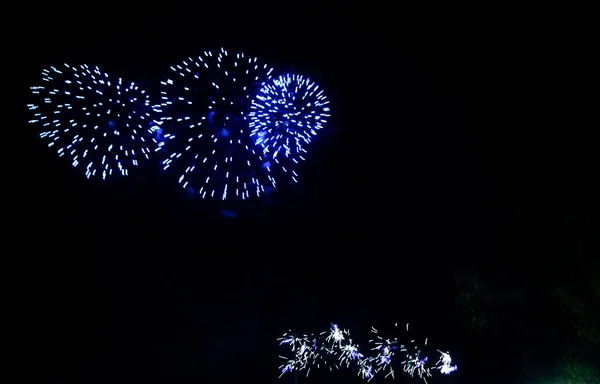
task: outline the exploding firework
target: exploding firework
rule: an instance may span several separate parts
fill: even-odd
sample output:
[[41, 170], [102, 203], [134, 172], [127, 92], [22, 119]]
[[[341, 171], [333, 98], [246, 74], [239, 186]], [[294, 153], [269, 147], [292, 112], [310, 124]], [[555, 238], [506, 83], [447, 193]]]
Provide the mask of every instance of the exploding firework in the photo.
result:
[[[383, 372], [386, 377], [390, 376], [394, 378], [395, 374], [394, 366], [400, 365], [403, 371], [412, 377], [416, 375], [427, 383], [427, 378], [432, 376], [432, 371], [437, 370], [445, 374], [449, 374], [458, 368], [455, 366], [451, 366], [451, 358], [449, 353], [438, 352], [442, 355], [435, 365], [428, 366], [429, 357], [425, 351], [428, 341], [426, 337], [422, 345], [417, 344], [415, 339], [411, 339], [407, 344], [400, 344], [397, 337], [391, 338], [385, 338], [380, 335], [378, 330], [372, 327], [371, 331], [376, 337], [369, 342], [374, 346], [370, 349], [375, 352], [374, 359], [375, 363], [375, 373]], [[405, 327], [407, 332], [410, 330], [408, 322]], [[398, 329], [397, 322], [394, 329]]]
[[171, 67], [172, 77], [161, 82], [161, 120], [165, 139], [163, 169], [174, 172], [182, 187], [203, 198], [215, 198], [225, 200], [231, 198], [245, 199], [265, 194], [276, 187], [276, 182], [261, 152], [255, 148], [251, 139], [247, 117], [250, 107], [251, 98], [271, 76], [272, 69], [254, 57], [249, 57], [241, 53], [230, 53], [223, 48], [217, 52], [206, 51], [195, 58], [189, 58], [181, 63]]
[[[395, 378], [395, 367], [401, 367], [403, 372], [412, 377], [417, 376], [427, 383], [427, 378], [431, 377], [433, 372], [438, 371], [443, 374], [450, 374], [456, 370], [457, 366], [452, 364], [452, 360], [449, 352], [436, 351], [441, 355], [434, 365], [428, 366], [428, 357], [425, 351], [427, 338], [422, 346], [417, 346], [414, 339], [405, 345], [399, 343], [397, 338], [388, 339], [380, 336], [379, 331], [372, 327], [371, 331], [376, 337], [368, 341], [372, 344], [367, 356], [360, 352], [359, 345], [354, 343], [350, 337], [349, 331], [343, 330], [333, 323], [328, 332], [322, 332], [314, 336], [296, 336], [291, 333], [286, 333], [280, 339], [280, 345], [290, 345], [292, 353], [290, 357], [281, 357], [287, 361], [279, 367], [282, 376], [287, 372], [307, 370], [307, 376], [312, 368], [320, 368], [322, 364], [332, 370], [339, 367], [356, 368], [359, 376], [368, 381], [379, 375]], [[405, 328], [408, 332], [408, 323]]]
[[353, 344], [349, 331], [341, 329], [335, 324], [331, 324], [330, 329], [317, 334], [298, 336], [290, 332], [283, 335], [279, 340], [281, 345], [290, 345], [292, 354], [290, 357], [279, 356], [287, 361], [280, 366], [281, 375], [293, 371], [299, 371], [306, 370], [307, 377], [312, 370], [326, 368], [330, 371], [336, 370], [343, 366], [349, 367], [351, 363], [363, 357], [358, 350], [358, 346]]
[[36, 102], [27, 106], [34, 116], [29, 122], [38, 125], [41, 130], [40, 137], [48, 142], [48, 146], [56, 150], [59, 156], [68, 158], [74, 167], [85, 172], [86, 178], [98, 178], [105, 179], [117, 175], [127, 176], [132, 168], [137, 167], [144, 160], [148, 159], [158, 146], [157, 127], [153, 120], [153, 112], [149, 95], [136, 83], [127, 83], [120, 78], [112, 78], [98, 68], [86, 65], [74, 66], [66, 64], [59, 67], [51, 67], [42, 71], [42, 84], [30, 88]]
[[297, 168], [299, 163], [304, 160], [307, 152], [306, 147], [324, 126], [330, 116], [329, 102], [318, 84], [305, 77], [295, 74], [286, 74], [272, 79], [262, 86], [253, 100], [251, 106], [251, 111], [248, 115], [250, 122], [251, 136], [254, 142], [261, 150], [269, 168], [279, 171], [291, 178], [294, 182], [298, 182]]
[[280, 356], [280, 358], [284, 359], [285, 363], [280, 366], [281, 373], [280, 377], [289, 372], [300, 371], [306, 369], [308, 375], [310, 371], [310, 363], [314, 361], [317, 353], [314, 348], [313, 344], [307, 335], [299, 336], [291, 333], [286, 333], [277, 341], [280, 341], [280, 345], [289, 345], [293, 356], [288, 358], [289, 357]]

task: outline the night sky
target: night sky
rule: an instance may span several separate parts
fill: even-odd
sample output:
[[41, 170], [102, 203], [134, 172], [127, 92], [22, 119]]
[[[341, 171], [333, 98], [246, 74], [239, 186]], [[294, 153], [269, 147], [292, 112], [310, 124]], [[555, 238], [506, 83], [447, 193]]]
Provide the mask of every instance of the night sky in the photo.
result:
[[[492, 89], [512, 76], [505, 72], [490, 74], [478, 67], [480, 44], [467, 45], [456, 23], [440, 15], [414, 20], [405, 15], [390, 23], [377, 11], [341, 7], [324, 12], [317, 7], [290, 5], [251, 9], [186, 6], [173, 3], [123, 8], [82, 4], [80, 12], [51, 4], [31, 14], [31, 32], [23, 67], [23, 96], [46, 65], [90, 63], [113, 75], [153, 85], [167, 74], [169, 65], [206, 49], [223, 47], [257, 56], [277, 67], [298, 71], [320, 83], [333, 103], [329, 129], [311, 146], [299, 186], [279, 189], [270, 199], [225, 205], [190, 198], [150, 166], [125, 180], [104, 183], [88, 181], [44, 146], [33, 127], [23, 123], [24, 140], [36, 171], [23, 183], [29, 220], [22, 248], [37, 288], [31, 306], [39, 323], [35, 327], [37, 369], [55, 383], [128, 382], [277, 382], [280, 349], [275, 339], [289, 329], [310, 333], [325, 330], [332, 321], [367, 340], [369, 327], [411, 323], [420, 337], [453, 354], [460, 371], [430, 380], [434, 383], [478, 382], [488, 369], [499, 369], [502, 354], [527, 348], [507, 344], [514, 333], [479, 336], [468, 333], [456, 271], [478, 270], [500, 287], [516, 287], [536, 298], [531, 287], [553, 282], [539, 269], [561, 270], [559, 250], [546, 257], [541, 249], [553, 249], [567, 215], [580, 223], [576, 230], [595, 240], [597, 205], [585, 166], [593, 159], [579, 137], [558, 135], [534, 125], [473, 111], [471, 124], [464, 123], [464, 98], [468, 82]], [[355, 371], [319, 374], [299, 382], [353, 382]], [[531, 323], [551, 315], [541, 303], [539, 310], [527, 312]], [[513, 382], [524, 375], [516, 362], [513, 374], [497, 382]], [[522, 107], [520, 95], [514, 94], [505, 108]], [[496, 103], [473, 90], [477, 105]], [[230, 220], [219, 213], [223, 209], [234, 209], [239, 217]], [[278, 382], [293, 382], [293, 375]]]

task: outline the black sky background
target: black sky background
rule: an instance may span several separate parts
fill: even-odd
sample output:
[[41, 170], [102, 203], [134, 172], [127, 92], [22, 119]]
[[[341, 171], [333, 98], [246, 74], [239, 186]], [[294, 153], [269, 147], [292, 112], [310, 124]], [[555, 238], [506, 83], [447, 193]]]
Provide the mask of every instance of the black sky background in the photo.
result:
[[[274, 194], [271, 202], [224, 205], [189, 199], [150, 166], [124, 182], [98, 183], [86, 181], [37, 141], [35, 129], [23, 123], [23, 132], [37, 172], [25, 182], [27, 218], [23, 253], [31, 255], [31, 275], [36, 284], [33, 306], [41, 371], [50, 378], [78, 382], [113, 381], [166, 382], [181, 381], [240, 382], [252, 380], [276, 383], [279, 350], [275, 339], [290, 328], [303, 332], [323, 331], [331, 320], [365, 337], [370, 326], [410, 322], [430, 342], [452, 352], [461, 368], [454, 376], [433, 382], [462, 383], [484, 371], [473, 363], [479, 345], [464, 345], [449, 272], [450, 265], [469, 259], [509, 268], [535, 265], [539, 260], [505, 260], [491, 248], [506, 232], [510, 208], [524, 204], [543, 213], [558, 201], [593, 212], [591, 184], [577, 165], [587, 161], [574, 136], [539, 135], [538, 126], [506, 125], [493, 115], [467, 126], [463, 118], [467, 79], [474, 76], [494, 88], [508, 73], [484, 74], [478, 67], [480, 44], [468, 45], [458, 21], [441, 12], [414, 20], [410, 16], [384, 17], [385, 9], [291, 5], [269, 7], [203, 6], [174, 2], [135, 7], [96, 4], [88, 10], [53, 4], [37, 8], [30, 16], [32, 38], [23, 48], [24, 95], [43, 67], [61, 62], [93, 64], [116, 76], [156, 85], [171, 64], [205, 49], [223, 47], [259, 56], [279, 68], [293, 69], [321, 82], [333, 103], [331, 130], [313, 145], [299, 188], [287, 188]], [[225, 208], [236, 209], [239, 218], [228, 220], [218, 213]], [[311, 380], [342, 380], [347, 375], [321, 376]]]

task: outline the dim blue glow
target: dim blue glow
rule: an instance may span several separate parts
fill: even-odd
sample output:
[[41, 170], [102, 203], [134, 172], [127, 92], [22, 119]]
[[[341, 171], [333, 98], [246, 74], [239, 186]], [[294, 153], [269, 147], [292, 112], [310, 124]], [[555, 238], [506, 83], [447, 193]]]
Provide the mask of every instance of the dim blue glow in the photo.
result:
[[236, 211], [227, 209], [225, 209], [221, 211], [221, 214], [227, 218], [236, 218], [237, 216], [237, 215]]
[[61, 157], [68, 158], [72, 166], [84, 172], [87, 178], [95, 178], [106, 179], [112, 176], [128, 176], [131, 170], [150, 157], [159, 144], [156, 133], [159, 123], [153, 120], [154, 115], [149, 95], [138, 84], [125, 82], [120, 78], [112, 78], [98, 68], [86, 65], [74, 66], [66, 64], [58, 67], [51, 67], [42, 71], [42, 84], [29, 88], [37, 102], [27, 105], [33, 117], [29, 122], [38, 126], [41, 130], [40, 137]]

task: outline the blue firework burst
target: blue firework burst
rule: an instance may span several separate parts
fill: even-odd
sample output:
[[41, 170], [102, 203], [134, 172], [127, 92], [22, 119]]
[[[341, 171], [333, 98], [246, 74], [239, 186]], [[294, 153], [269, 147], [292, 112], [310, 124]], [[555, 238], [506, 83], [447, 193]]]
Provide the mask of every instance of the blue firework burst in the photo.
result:
[[260, 148], [270, 167], [282, 171], [290, 176], [294, 182], [298, 182], [297, 166], [300, 162], [305, 160], [306, 147], [324, 126], [330, 116], [329, 102], [318, 84], [303, 76], [289, 73], [272, 79], [261, 87], [251, 104], [251, 111], [248, 115], [251, 134], [254, 144]]
[[128, 175], [131, 169], [139, 165], [141, 161], [148, 159], [158, 145], [150, 98], [144, 90], [134, 83], [126, 83], [120, 78], [113, 79], [96, 67], [86, 65], [74, 66], [65, 64], [59, 67], [51, 67], [42, 71], [42, 84], [29, 88], [37, 101], [27, 106], [34, 116], [29, 122], [38, 125], [41, 130], [40, 137], [48, 142], [48, 146], [55, 149], [60, 157], [68, 157], [74, 167], [85, 172], [87, 178], [106, 178], [116, 175]]
[[260, 151], [254, 148], [250, 135], [247, 114], [250, 110], [251, 98], [271, 76], [272, 69], [254, 57], [249, 57], [241, 53], [230, 53], [223, 49], [217, 52], [207, 51], [195, 58], [189, 58], [181, 63], [171, 67], [172, 77], [162, 82], [160, 111], [164, 114], [161, 120], [165, 139], [163, 168], [174, 173], [182, 187], [203, 198], [215, 198], [225, 200], [231, 198], [246, 199], [253, 196], [260, 196], [275, 188], [276, 183]]

